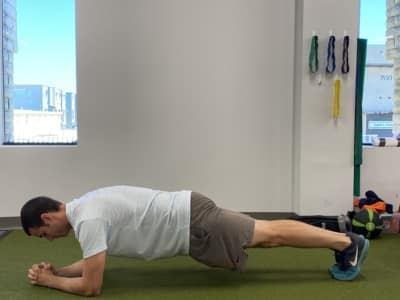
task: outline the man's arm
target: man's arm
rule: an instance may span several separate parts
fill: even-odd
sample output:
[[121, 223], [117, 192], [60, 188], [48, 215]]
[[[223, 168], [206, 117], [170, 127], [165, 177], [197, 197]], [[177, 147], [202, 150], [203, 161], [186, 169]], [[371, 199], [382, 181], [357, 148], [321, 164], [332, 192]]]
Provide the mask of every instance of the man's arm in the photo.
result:
[[32, 265], [31, 269], [34, 271], [41, 269], [44, 269], [49, 270], [55, 275], [63, 277], [80, 277], [82, 276], [83, 268], [83, 264], [84, 260], [82, 259], [70, 265], [57, 269], [55, 269], [53, 265], [50, 264], [45, 262], [40, 262], [42, 263]]
[[100, 294], [102, 286], [106, 256], [106, 252], [104, 251], [91, 257], [84, 259], [83, 260], [82, 276], [71, 278], [58, 276], [52, 273], [51, 270], [41, 269], [37, 271], [30, 270], [28, 276], [33, 284], [39, 285], [62, 290], [66, 292], [87, 296], [96, 296]]
[[57, 269], [55, 269], [53, 273], [58, 276], [65, 277], [81, 277], [83, 272], [84, 260], [85, 259], [82, 259], [70, 265]]

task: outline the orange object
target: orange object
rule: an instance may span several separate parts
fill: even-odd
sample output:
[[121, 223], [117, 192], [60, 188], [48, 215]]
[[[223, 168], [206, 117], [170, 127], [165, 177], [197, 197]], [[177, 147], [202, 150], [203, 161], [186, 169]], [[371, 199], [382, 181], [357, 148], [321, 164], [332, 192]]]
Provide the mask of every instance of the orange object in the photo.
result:
[[379, 201], [375, 203], [370, 205], [364, 205], [363, 204], [362, 209], [372, 209], [379, 214], [384, 213], [386, 213], [386, 203], [382, 201]]

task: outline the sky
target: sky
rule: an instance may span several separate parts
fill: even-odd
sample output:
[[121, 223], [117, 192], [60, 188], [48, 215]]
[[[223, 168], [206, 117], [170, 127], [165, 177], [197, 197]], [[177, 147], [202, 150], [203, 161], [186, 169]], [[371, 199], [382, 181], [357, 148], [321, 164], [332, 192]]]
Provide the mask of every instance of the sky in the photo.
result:
[[76, 52], [75, 29], [75, 0], [16, 0], [17, 8], [17, 52], [14, 56], [14, 84], [41, 84], [59, 88], [67, 92], [76, 92]]
[[386, 28], [386, 0], [360, 0], [361, 7], [360, 12], [360, 37], [368, 40], [368, 45], [377, 44], [385, 44]]

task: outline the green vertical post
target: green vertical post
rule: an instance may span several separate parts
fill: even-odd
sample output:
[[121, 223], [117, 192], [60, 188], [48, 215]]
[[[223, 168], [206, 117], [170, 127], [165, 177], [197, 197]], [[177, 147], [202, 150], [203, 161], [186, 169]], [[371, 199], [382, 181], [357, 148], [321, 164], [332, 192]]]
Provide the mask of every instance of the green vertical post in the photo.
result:
[[362, 138], [362, 104], [364, 84], [365, 70], [366, 63], [367, 43], [367, 39], [357, 39], [357, 53], [356, 76], [356, 84], [355, 107], [354, 148], [354, 172], [353, 193], [354, 197], [360, 197], [360, 175], [362, 160], [362, 147], [363, 143]]

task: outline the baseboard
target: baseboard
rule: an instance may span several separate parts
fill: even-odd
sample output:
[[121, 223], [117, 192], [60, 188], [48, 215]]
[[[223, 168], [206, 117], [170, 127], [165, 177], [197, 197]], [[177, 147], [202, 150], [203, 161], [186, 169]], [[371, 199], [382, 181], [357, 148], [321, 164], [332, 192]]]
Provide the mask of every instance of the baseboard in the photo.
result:
[[21, 229], [22, 228], [19, 217], [0, 217], [0, 230]]

